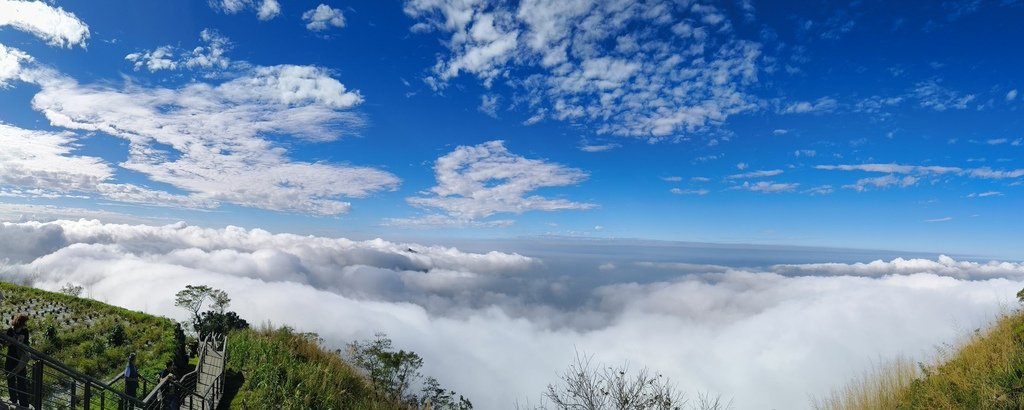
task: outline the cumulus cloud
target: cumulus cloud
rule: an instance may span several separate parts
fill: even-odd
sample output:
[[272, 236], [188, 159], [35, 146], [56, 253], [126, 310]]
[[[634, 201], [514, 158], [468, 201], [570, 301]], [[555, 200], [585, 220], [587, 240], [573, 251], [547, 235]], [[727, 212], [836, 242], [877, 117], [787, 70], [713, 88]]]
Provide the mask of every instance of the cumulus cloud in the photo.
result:
[[[580, 244], [582, 252], [541, 258], [505, 252], [467, 253], [451, 247], [280, 234], [237, 228], [209, 229], [179, 224], [156, 226], [106, 224], [84, 221], [0, 223], [0, 251], [10, 256], [4, 278], [34, 279], [36, 286], [54, 291], [67, 282], [80, 283], [92, 297], [121, 306], [184, 319], [187, 313], [173, 306], [175, 292], [188, 284], [205, 284], [228, 291], [233, 298], [232, 308], [252, 322], [268, 321], [319, 333], [332, 348], [385, 331], [404, 349], [414, 350], [425, 358], [425, 371], [472, 399], [480, 408], [506, 408], [518, 400], [537, 397], [556, 372], [563, 370], [576, 350], [586, 351], [607, 363], [624, 361], [658, 370], [690, 392], [709, 390], [734, 398], [737, 407], [807, 408], [809, 396], [825, 394], [883, 358], [904, 354], [926, 362], [935, 345], [953, 341], [967, 329], [983, 327], [1024, 284], [1024, 264], [962, 261], [946, 257], [850, 263], [777, 264], [758, 268], [695, 264], [675, 252], [662, 253], [658, 261], [622, 259], [591, 242]], [[555, 261], [567, 259], [565, 271]], [[737, 250], [729, 258], [750, 253]]]
[[127, 54], [124, 59], [132, 62], [136, 71], [145, 68], [152, 72], [163, 70], [174, 70], [180, 68], [211, 70], [224, 70], [230, 68], [232, 61], [224, 54], [231, 49], [231, 41], [213, 29], [204, 29], [199, 35], [205, 45], [196, 47], [187, 51], [182, 51], [170, 45], [162, 46], [152, 50]]
[[32, 34], [46, 41], [52, 46], [61, 47], [85, 46], [90, 34], [88, 26], [71, 13], [60, 7], [54, 7], [44, 2], [39, 1], [0, 0], [0, 27], [9, 26]]
[[226, 14], [236, 14], [242, 11], [249, 10], [256, 11], [258, 19], [264, 21], [272, 19], [278, 16], [281, 10], [278, 0], [264, 0], [260, 1], [252, 0], [209, 0], [210, 7]]
[[525, 158], [511, 153], [504, 145], [504, 141], [491, 141], [474, 146], [461, 146], [436, 161], [434, 168], [438, 185], [430, 189], [431, 196], [406, 198], [409, 203], [418, 207], [443, 211], [450, 218], [457, 221], [472, 221], [500, 213], [520, 214], [529, 211], [550, 211], [593, 208], [595, 204], [575, 202], [564, 199], [551, 199], [529, 193], [541, 188], [566, 186], [578, 184], [587, 178], [587, 174], [580, 170], [545, 161]]
[[1017, 98], [1018, 94], [1018, 90], [1017, 89], [1013, 89], [1009, 91], [1008, 91], [1005, 97], [1006, 101], [1011, 102], [1015, 100]]
[[555, 2], [540, 0], [522, 1], [517, 5], [483, 1], [406, 0], [405, 13], [419, 21], [412, 28], [414, 32], [438, 32], [445, 36], [447, 52], [438, 59], [426, 81], [438, 90], [463, 73], [478, 77], [486, 87], [493, 87], [496, 79], [509, 78], [505, 85], [523, 94], [537, 121], [548, 114], [557, 120], [593, 123], [599, 133], [657, 139], [700, 129], [721, 122], [733, 114], [755, 109], [754, 98], [746, 93], [746, 88], [757, 81], [757, 63], [762, 51], [759, 44], [737, 38], [725, 13], [716, 6], [662, 1], [628, 3], [598, 0]]
[[343, 28], [345, 25], [345, 20], [341, 10], [329, 6], [324, 4], [320, 4], [315, 8], [304, 12], [302, 16], [303, 21], [307, 22], [306, 26], [307, 30], [314, 31], [324, 31], [332, 27], [337, 28]]

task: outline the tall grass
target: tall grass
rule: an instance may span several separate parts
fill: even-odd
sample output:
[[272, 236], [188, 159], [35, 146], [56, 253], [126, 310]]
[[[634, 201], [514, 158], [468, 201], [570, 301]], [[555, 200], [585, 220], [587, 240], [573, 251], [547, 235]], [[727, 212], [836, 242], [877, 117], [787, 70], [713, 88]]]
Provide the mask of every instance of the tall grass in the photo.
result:
[[287, 328], [273, 329], [266, 326], [257, 330], [232, 331], [228, 339], [228, 365], [231, 370], [241, 373], [245, 380], [229, 404], [232, 409], [262, 409], [266, 408], [304, 410], [327, 409], [407, 409], [404, 405], [392, 402], [383, 397], [377, 397], [368, 380], [341, 358], [337, 352], [325, 350], [314, 335], [297, 333]]
[[815, 408], [824, 410], [859, 409], [1022, 409], [1024, 388], [1024, 312], [1001, 314], [989, 329], [975, 331], [955, 348], [949, 345], [939, 349], [931, 364], [915, 364], [904, 358], [890, 362], [854, 380], [842, 389], [834, 391], [829, 397], [811, 402]]
[[827, 397], [813, 400], [812, 407], [819, 410], [853, 410], [896, 409], [901, 401], [905, 399], [908, 388], [914, 380], [920, 376], [919, 366], [912, 361], [902, 356], [891, 361], [880, 364], [868, 370], [842, 388], [835, 390]]

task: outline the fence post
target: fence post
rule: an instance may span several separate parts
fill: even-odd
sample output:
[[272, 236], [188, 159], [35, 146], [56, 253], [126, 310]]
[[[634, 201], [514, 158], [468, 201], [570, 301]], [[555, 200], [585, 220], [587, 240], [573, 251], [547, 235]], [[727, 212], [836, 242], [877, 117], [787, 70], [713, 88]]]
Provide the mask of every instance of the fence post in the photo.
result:
[[84, 409], [89, 409], [91, 404], [91, 382], [85, 381], [83, 388], [83, 395]]
[[37, 409], [42, 409], [43, 377], [43, 369], [44, 363], [38, 360], [37, 359], [33, 366], [32, 375], [32, 385], [30, 388], [32, 396], [32, 402]]

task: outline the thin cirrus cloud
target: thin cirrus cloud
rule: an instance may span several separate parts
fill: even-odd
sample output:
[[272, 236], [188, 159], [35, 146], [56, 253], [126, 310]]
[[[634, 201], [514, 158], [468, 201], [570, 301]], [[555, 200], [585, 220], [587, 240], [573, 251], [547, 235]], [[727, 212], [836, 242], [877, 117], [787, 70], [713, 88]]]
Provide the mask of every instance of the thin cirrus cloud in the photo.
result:
[[0, 28], [7, 26], [30, 33], [46, 41], [49, 45], [59, 47], [71, 47], [76, 46], [85, 47], [90, 34], [89, 27], [72, 13], [66, 11], [59, 7], [54, 7], [41, 1], [0, 0]]
[[331, 28], [342, 28], [346, 25], [344, 15], [340, 9], [333, 8], [324, 4], [320, 4], [315, 8], [307, 11], [303, 13], [302, 18], [306, 23], [307, 30], [318, 32], [325, 31]]
[[[552, 199], [529, 194], [539, 188], [568, 186], [580, 183], [589, 176], [583, 171], [558, 164], [515, 155], [506, 148], [503, 141], [497, 140], [473, 146], [461, 146], [436, 161], [434, 171], [438, 185], [429, 190], [430, 196], [406, 198], [410, 204], [427, 210], [443, 212], [418, 219], [389, 219], [387, 224], [418, 226], [428, 222], [446, 225], [471, 225], [479, 223], [492, 224], [480, 221], [495, 214], [519, 214], [530, 211], [584, 210], [592, 208], [597, 205], [561, 199]], [[502, 220], [499, 225], [508, 224]]]
[[[606, 252], [574, 252], [549, 259], [514, 253], [473, 253], [442, 246], [282, 234], [231, 227], [211, 230], [181, 223], [159, 226], [115, 224], [83, 221], [0, 223], [0, 250], [10, 258], [0, 270], [4, 280], [24, 281], [33, 276], [38, 287], [55, 291], [68, 282], [83, 285], [90, 296], [130, 309], [182, 318], [187, 313], [174, 306], [174, 292], [189, 284], [206, 284], [239, 296], [231, 306], [245, 319], [257, 318], [320, 334], [331, 348], [385, 331], [401, 346], [425, 357], [425, 372], [441, 376], [443, 383], [468, 396], [481, 408], [504, 408], [538, 396], [579, 349], [609, 364], [625, 361], [660, 372], [690, 392], [710, 391], [734, 399], [736, 407], [807, 408], [809, 396], [822, 396], [882, 359], [905, 354], [926, 362], [936, 343], [955, 340], [963, 330], [986, 325], [1024, 284], [1024, 264], [962, 261], [947, 257], [772, 265], [756, 268], [694, 264], [671, 254], [655, 261], [623, 259]], [[294, 315], [303, 311], [332, 312], [328, 315]], [[563, 265], [552, 266], [559, 257], [570, 258]]]
[[[446, 53], [440, 57], [425, 80], [437, 90], [464, 73], [479, 78], [487, 88], [495, 86], [495, 81], [508, 77], [507, 85], [526, 96], [532, 116], [527, 122], [533, 124], [545, 118], [593, 124], [599, 133], [655, 139], [697, 130], [724, 121], [728, 116], [757, 108], [746, 88], [757, 81], [758, 59], [761, 54], [760, 44], [736, 38], [726, 14], [715, 6], [682, 4], [666, 1], [609, 4], [594, 0], [569, 2], [523, 1], [516, 6], [477, 1], [407, 0], [404, 12], [418, 21], [411, 29], [417, 33], [436, 32], [449, 36], [445, 41]], [[650, 28], [642, 31], [633, 30], [637, 25]]]

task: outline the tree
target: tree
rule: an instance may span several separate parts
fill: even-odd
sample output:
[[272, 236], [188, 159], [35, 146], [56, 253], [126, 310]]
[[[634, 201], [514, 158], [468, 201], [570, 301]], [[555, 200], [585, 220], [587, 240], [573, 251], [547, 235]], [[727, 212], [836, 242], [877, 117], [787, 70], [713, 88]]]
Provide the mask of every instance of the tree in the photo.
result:
[[439, 382], [433, 377], [427, 377], [422, 389], [422, 393], [419, 404], [421, 408], [433, 410], [471, 410], [473, 407], [471, 402], [460, 394], [457, 401], [455, 398], [456, 392], [452, 390], [447, 390], [441, 386]]
[[194, 328], [201, 320], [200, 313], [207, 301], [211, 301], [211, 306], [217, 313], [223, 313], [230, 304], [230, 299], [225, 291], [212, 288], [205, 285], [186, 285], [185, 289], [177, 292], [176, 296], [175, 305], [188, 310], [192, 315], [192, 323]]
[[473, 408], [469, 400], [461, 396], [457, 402], [454, 398], [456, 393], [441, 387], [439, 382], [432, 377], [428, 377], [422, 388], [422, 397], [412, 393], [413, 386], [418, 385], [423, 376], [419, 371], [423, 364], [423, 359], [413, 351], [394, 350], [392, 341], [383, 333], [377, 333], [373, 340], [351, 342], [347, 347], [352, 363], [365, 371], [376, 391], [394, 399], [412, 404], [428, 405], [431, 410], [469, 410]]
[[723, 403], [719, 396], [700, 394], [696, 403], [688, 404], [683, 393], [663, 375], [651, 372], [645, 367], [634, 373], [624, 364], [616, 367], [592, 365], [592, 358], [577, 354], [574, 362], [567, 371], [559, 375], [559, 383], [549, 384], [543, 398], [551, 402], [550, 407], [543, 402], [535, 409], [542, 410], [552, 409], [563, 410], [575, 409], [586, 410], [677, 410], [688, 409], [711, 410], [723, 410], [731, 408], [731, 403]]
[[195, 329], [200, 339], [212, 334], [220, 334], [225, 335], [233, 330], [240, 330], [249, 328], [248, 322], [238, 316], [235, 312], [231, 311], [225, 313], [213, 311], [202, 312], [200, 319], [195, 325]]
[[67, 295], [75, 297], [79, 297], [83, 291], [83, 287], [69, 282], [60, 288], [60, 292]]

